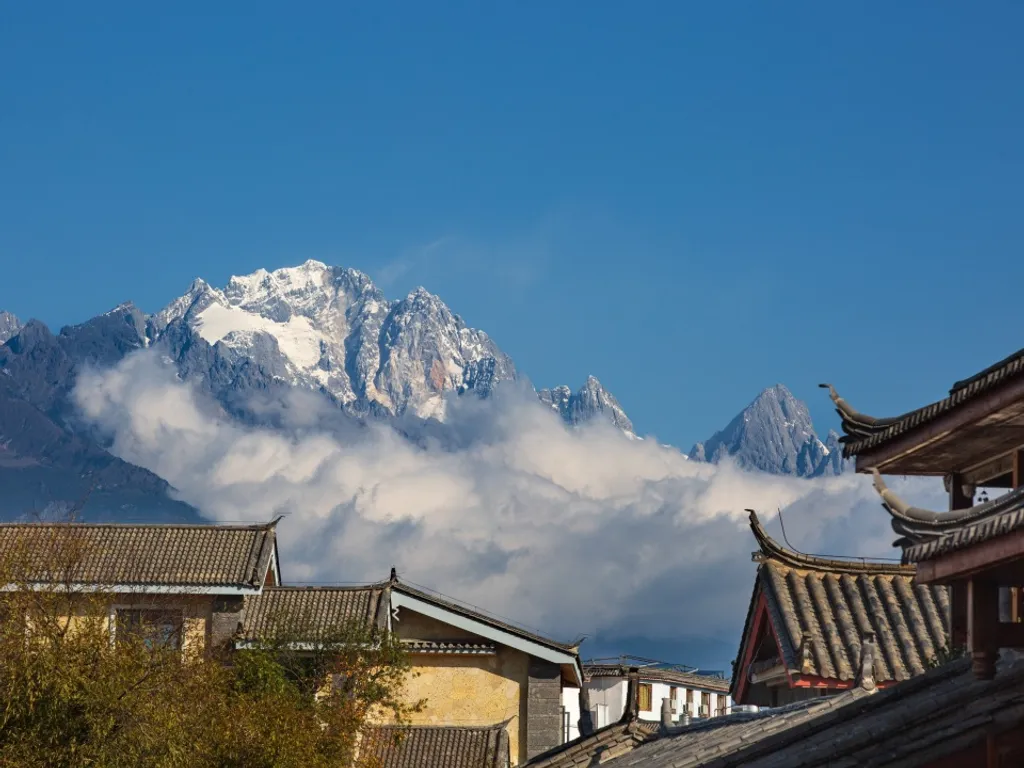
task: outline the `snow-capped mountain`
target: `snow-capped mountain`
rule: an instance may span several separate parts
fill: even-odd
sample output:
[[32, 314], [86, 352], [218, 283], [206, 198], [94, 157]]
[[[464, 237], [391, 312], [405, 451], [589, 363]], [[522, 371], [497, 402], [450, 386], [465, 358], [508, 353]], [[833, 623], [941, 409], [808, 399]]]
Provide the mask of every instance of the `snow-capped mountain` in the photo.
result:
[[0, 310], [0, 344], [5, 342], [19, 331], [22, 325], [16, 316], [8, 312]]
[[331, 267], [314, 260], [299, 266], [231, 278], [223, 291], [197, 279], [186, 293], [149, 319], [147, 335], [150, 342], [166, 341], [174, 359], [196, 376], [207, 358], [216, 358], [232, 367], [243, 363], [259, 370], [274, 382], [322, 391], [348, 410], [444, 419], [444, 394], [474, 391], [485, 396], [498, 381], [517, 378], [514, 364], [483, 331], [472, 329], [436, 296], [420, 287], [398, 301], [388, 300], [366, 275], [354, 269]]
[[785, 386], [779, 384], [764, 390], [725, 427], [703, 443], [696, 443], [689, 455], [691, 459], [716, 463], [726, 456], [732, 457], [740, 466], [777, 474], [787, 474], [805, 477], [841, 474], [846, 467], [838, 441], [838, 435], [830, 431], [827, 442], [822, 442], [816, 433], [806, 404], [795, 398]]
[[539, 399], [560, 415], [567, 424], [577, 426], [597, 418], [605, 418], [631, 438], [636, 438], [633, 425], [615, 397], [603, 387], [596, 377], [589, 376], [585, 385], [574, 394], [568, 386], [563, 385], [550, 389], [538, 390]]
[[[185, 520], [196, 511], [167, 497], [167, 484], [153, 474], [119, 460], [106, 450], [105, 438], [82, 421], [70, 395], [82, 366], [110, 367], [135, 350], [152, 346], [174, 363], [180, 376], [205, 390], [235, 419], [274, 427], [277, 409], [264, 407], [298, 387], [320, 393], [338, 407], [340, 418], [392, 420], [399, 433], [414, 441], [430, 435], [444, 445], [446, 404], [451, 397], [471, 393], [486, 398], [499, 383], [520, 377], [513, 362], [485, 332], [470, 327], [441, 300], [420, 287], [399, 300], [388, 300], [364, 273], [309, 260], [301, 266], [232, 277], [222, 289], [197, 278], [184, 294], [151, 316], [129, 302], [56, 334], [36, 319], [23, 324], [11, 314], [0, 311], [0, 482], [6, 490], [0, 502], [25, 506], [39, 498], [73, 500], [84, 491], [102, 496], [109, 508], [151, 508]], [[845, 467], [835, 432], [823, 442], [816, 436], [806, 406], [781, 385], [766, 390], [724, 429], [691, 451], [691, 459], [717, 461], [729, 454], [745, 467], [807, 477], [842, 473]], [[636, 430], [618, 400], [591, 376], [577, 392], [566, 386], [538, 390], [539, 406], [553, 409], [570, 427], [604, 419], [635, 440]]]

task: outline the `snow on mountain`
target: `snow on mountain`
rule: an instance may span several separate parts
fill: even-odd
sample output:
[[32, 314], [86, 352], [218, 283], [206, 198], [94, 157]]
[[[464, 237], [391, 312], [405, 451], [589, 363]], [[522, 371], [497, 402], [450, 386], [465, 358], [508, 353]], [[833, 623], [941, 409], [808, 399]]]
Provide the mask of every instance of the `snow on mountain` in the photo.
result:
[[550, 389], [544, 389], [537, 391], [541, 402], [549, 406], [561, 416], [566, 423], [577, 426], [593, 419], [605, 419], [621, 430], [628, 438], [637, 439], [633, 425], [616, 398], [601, 385], [597, 378], [589, 376], [584, 386], [574, 393], [567, 386], [563, 385]]
[[485, 396], [498, 381], [516, 379], [515, 365], [484, 332], [469, 327], [438, 298], [420, 287], [399, 301], [388, 301], [364, 273], [309, 260], [301, 266], [232, 277], [223, 291], [197, 279], [186, 293], [151, 318], [149, 336], [155, 341], [169, 339], [177, 360], [199, 339], [231, 364], [249, 361], [277, 382], [324, 391], [342, 405], [361, 410], [376, 408], [394, 416], [408, 412], [422, 418], [443, 418], [445, 393], [474, 391]]
[[690, 452], [690, 459], [715, 463], [729, 455], [741, 466], [777, 474], [787, 474], [806, 477], [841, 473], [845, 466], [838, 448], [838, 437], [830, 437], [831, 445], [822, 442], [817, 436], [806, 404], [795, 398], [785, 386], [780, 384], [766, 389], [725, 427], [703, 443], [697, 443]]
[[0, 345], [17, 334], [17, 333], [23, 325], [16, 316], [8, 312], [0, 310]]

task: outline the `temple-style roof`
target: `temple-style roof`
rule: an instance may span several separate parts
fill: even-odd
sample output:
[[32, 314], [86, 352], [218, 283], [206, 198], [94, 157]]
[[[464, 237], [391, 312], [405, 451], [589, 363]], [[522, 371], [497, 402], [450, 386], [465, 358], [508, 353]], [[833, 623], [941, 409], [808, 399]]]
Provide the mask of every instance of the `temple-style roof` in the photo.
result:
[[9, 562], [22, 556], [26, 558], [19, 580], [43, 584], [63, 583], [121, 591], [190, 591], [206, 593], [255, 593], [261, 589], [270, 570], [277, 576], [278, 568], [275, 543], [275, 522], [261, 525], [178, 525], [156, 524], [26, 523], [0, 524], [0, 556]]
[[[637, 669], [640, 681], [655, 681], [698, 690], [704, 690], [716, 692], [728, 692], [731, 684], [725, 678], [712, 675], [708, 675], [655, 666], [640, 666], [632, 668]], [[585, 677], [588, 681], [595, 678], [627, 678], [630, 668], [622, 665], [606, 664], [593, 664], [585, 663], [583, 668]]]
[[368, 628], [383, 622], [386, 627], [386, 617], [382, 613], [386, 608], [386, 585], [380, 584], [363, 587], [266, 587], [260, 595], [246, 596], [244, 618], [240, 640], [247, 641], [285, 639], [307, 642], [325, 638], [352, 622], [356, 622]]
[[773, 636], [778, 640], [780, 656], [778, 661], [792, 684], [797, 678], [815, 678], [833, 682], [838, 688], [855, 680], [861, 658], [863, 637], [875, 635], [881, 651], [875, 660], [877, 681], [884, 684], [921, 674], [940, 649], [947, 646], [948, 594], [944, 587], [914, 585], [915, 568], [897, 563], [842, 559], [801, 554], [779, 544], [767, 534], [754, 511], [750, 510], [750, 526], [760, 548], [753, 556], [759, 566], [732, 682], [733, 697], [739, 701], [752, 673], [751, 665], [764, 622], [769, 620]]
[[[1020, 384], [1024, 384], [1024, 350], [1021, 350], [973, 376], [955, 383], [945, 398], [895, 417], [877, 418], [860, 413], [842, 398], [831, 384], [819, 385], [827, 389], [841, 419], [844, 433], [840, 440], [843, 444], [843, 455], [847, 458], [877, 449], [898, 437], [929, 426], [939, 418], [957, 412], [986, 395], [1014, 391], [1009, 400], [1021, 400]], [[997, 407], [1006, 407], [1008, 403], [999, 403]], [[1010, 437], [1010, 444], [1016, 438]]]
[[860, 685], [836, 695], [754, 713], [736, 713], [684, 726], [607, 763], [612, 768], [640, 765], [651, 768], [834, 768], [838, 766], [874, 766], [878, 768], [915, 768], [932, 765], [947, 757], [958, 761], [942, 765], [974, 765], [979, 753], [983, 764], [987, 747], [1002, 755], [1000, 765], [1019, 764], [1008, 757], [1020, 757], [1019, 727], [1024, 718], [1024, 661], [1008, 659], [1000, 663], [1001, 670], [994, 680], [979, 681], [971, 674], [969, 660], [958, 660], [882, 690]]
[[379, 726], [370, 728], [364, 732], [360, 750], [367, 750], [378, 758], [382, 768], [506, 768], [509, 760], [509, 746], [508, 735], [504, 722], [491, 726], [469, 727], [443, 726]]
[[903, 559], [904, 563], [916, 563], [977, 544], [1024, 527], [1024, 488], [1014, 490], [987, 502], [965, 509], [946, 511], [933, 511], [909, 505], [887, 487], [878, 471], [874, 470], [874, 487], [882, 498], [883, 506], [892, 516], [892, 527], [901, 537], [896, 543], [904, 547]]

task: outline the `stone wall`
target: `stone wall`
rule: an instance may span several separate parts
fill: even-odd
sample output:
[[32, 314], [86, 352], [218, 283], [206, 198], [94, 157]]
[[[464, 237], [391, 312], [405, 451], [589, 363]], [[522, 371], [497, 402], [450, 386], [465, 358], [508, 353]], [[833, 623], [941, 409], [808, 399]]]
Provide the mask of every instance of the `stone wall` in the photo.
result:
[[526, 720], [527, 739], [526, 752], [527, 760], [562, 743], [561, 692], [561, 671], [559, 665], [531, 657], [528, 669]]
[[222, 650], [228, 648], [243, 619], [244, 598], [240, 596], [216, 596], [213, 600], [209, 628], [209, 639], [211, 650]]

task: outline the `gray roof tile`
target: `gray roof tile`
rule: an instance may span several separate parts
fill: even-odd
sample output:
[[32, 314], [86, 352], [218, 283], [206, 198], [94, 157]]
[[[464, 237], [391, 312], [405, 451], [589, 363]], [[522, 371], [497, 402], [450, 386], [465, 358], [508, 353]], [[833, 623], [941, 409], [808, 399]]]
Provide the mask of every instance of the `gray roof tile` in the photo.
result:
[[870, 765], [879, 768], [916, 768], [983, 742], [989, 733], [997, 734], [1019, 728], [1024, 719], [1024, 661], [1011, 659], [1000, 662], [996, 679], [982, 682], [973, 677], [968, 660], [956, 661], [899, 684], [871, 693], [859, 687], [825, 699], [815, 699], [755, 714], [737, 713], [681, 728], [608, 763], [613, 768], [637, 765], [654, 768], [843, 768]]
[[70, 581], [77, 584], [122, 585], [142, 588], [147, 586], [254, 588], [261, 587], [274, 554], [275, 524], [237, 526], [217, 525], [148, 525], [61, 523], [0, 524], [0, 554], [13, 558], [16, 552], [32, 552], [25, 576], [28, 580], [46, 583]]
[[[752, 511], [751, 527], [761, 549], [755, 556], [760, 562], [738, 658], [743, 659], [752, 629], [754, 609], [763, 593], [771, 622], [781, 644], [782, 659], [790, 673], [850, 682], [858, 675], [862, 638], [871, 632], [877, 637], [879, 652], [876, 656], [876, 679], [880, 682], [902, 680], [925, 671], [927, 663], [947, 642], [945, 627], [950, 612], [946, 587], [914, 585], [914, 567], [882, 562], [840, 560], [799, 554], [783, 547], [769, 537]], [[809, 642], [809, 664], [805, 666], [799, 652], [805, 637]], [[743, 670], [737, 665], [732, 684], [734, 692]]]
[[354, 621], [368, 627], [375, 625], [386, 585], [370, 585], [365, 587], [267, 587], [261, 594], [248, 596], [245, 600], [245, 613], [241, 638], [248, 641], [273, 639], [282, 634], [300, 633], [304, 641], [313, 641], [340, 629]]
[[508, 739], [504, 724], [492, 726], [478, 727], [430, 726], [381, 726], [371, 728], [366, 731], [360, 748], [369, 750], [379, 758], [382, 768], [504, 768], [508, 763]]

